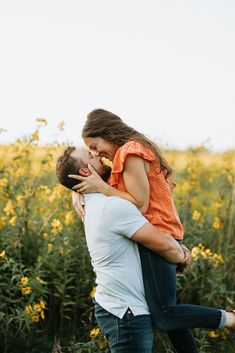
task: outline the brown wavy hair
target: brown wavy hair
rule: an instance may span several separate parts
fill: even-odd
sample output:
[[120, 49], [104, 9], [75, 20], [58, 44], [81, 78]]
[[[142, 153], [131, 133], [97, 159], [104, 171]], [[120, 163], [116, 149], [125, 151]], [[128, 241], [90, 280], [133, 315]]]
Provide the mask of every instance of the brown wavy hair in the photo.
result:
[[102, 109], [94, 109], [87, 115], [87, 119], [83, 128], [82, 133], [82, 138], [89, 137], [100, 137], [107, 141], [112, 143], [120, 147], [129, 141], [135, 140], [150, 148], [155, 154], [160, 166], [161, 172], [162, 170], [167, 180], [172, 174], [173, 170], [169, 165], [167, 161], [163, 156], [160, 150], [157, 145], [143, 134], [139, 132], [133, 128], [124, 123], [120, 117], [116, 115], [109, 111]]
[[62, 185], [70, 189], [71, 189], [76, 185], [80, 183], [80, 181], [75, 179], [69, 178], [68, 175], [71, 174], [79, 174], [78, 172], [80, 167], [85, 166], [83, 162], [80, 159], [71, 157], [71, 153], [76, 149], [74, 146], [68, 146], [64, 151], [62, 155], [61, 155], [57, 158], [56, 167], [56, 174], [59, 181]]

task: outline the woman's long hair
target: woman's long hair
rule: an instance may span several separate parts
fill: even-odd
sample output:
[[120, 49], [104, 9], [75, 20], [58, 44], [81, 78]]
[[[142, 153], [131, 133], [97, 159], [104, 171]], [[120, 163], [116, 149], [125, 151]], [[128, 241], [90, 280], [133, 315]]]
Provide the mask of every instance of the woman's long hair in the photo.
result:
[[170, 177], [172, 173], [172, 169], [169, 165], [165, 158], [163, 157], [161, 152], [157, 145], [143, 134], [139, 132], [133, 128], [124, 123], [121, 118], [111, 112], [107, 111], [103, 109], [95, 109], [88, 114], [87, 119], [83, 128], [82, 133], [82, 138], [89, 137], [100, 137], [107, 141], [112, 143], [120, 147], [129, 141], [133, 140], [138, 141], [152, 150], [160, 164], [160, 168], [164, 173], [166, 180]]

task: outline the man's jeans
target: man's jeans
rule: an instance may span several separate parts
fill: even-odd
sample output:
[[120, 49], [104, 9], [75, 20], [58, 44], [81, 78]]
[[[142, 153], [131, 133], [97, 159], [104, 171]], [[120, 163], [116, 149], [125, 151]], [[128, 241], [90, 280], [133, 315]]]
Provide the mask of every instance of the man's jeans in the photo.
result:
[[150, 315], [142, 315], [134, 316], [129, 308], [122, 319], [121, 319], [111, 314], [101, 307], [98, 303], [94, 301], [95, 309], [95, 316], [98, 324], [102, 332], [108, 339], [110, 348], [112, 353], [151, 353], [152, 351], [153, 336], [152, 325]]

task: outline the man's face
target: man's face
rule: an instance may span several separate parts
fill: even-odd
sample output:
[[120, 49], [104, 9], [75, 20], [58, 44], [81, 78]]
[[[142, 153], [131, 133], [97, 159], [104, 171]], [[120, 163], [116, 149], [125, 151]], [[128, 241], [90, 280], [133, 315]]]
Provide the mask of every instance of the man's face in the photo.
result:
[[92, 155], [92, 153], [84, 149], [77, 148], [71, 152], [70, 156], [75, 159], [79, 158], [85, 165], [89, 164], [95, 169], [97, 173], [101, 176], [105, 173], [106, 169], [104, 165], [103, 165], [101, 161], [101, 157]]

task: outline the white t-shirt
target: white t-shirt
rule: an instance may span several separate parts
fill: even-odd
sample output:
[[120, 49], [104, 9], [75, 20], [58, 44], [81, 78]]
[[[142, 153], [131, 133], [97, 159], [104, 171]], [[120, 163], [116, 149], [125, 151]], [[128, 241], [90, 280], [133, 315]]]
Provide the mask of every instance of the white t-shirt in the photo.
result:
[[132, 311], [134, 315], [140, 315], [149, 314], [149, 310], [145, 298], [141, 264], [139, 254], [138, 245], [130, 239], [138, 229], [140, 229], [148, 221], [132, 203], [118, 197], [108, 197], [99, 193], [85, 194], [85, 231], [88, 248], [91, 258], [93, 268], [96, 275], [96, 281], [97, 285], [95, 299], [103, 308], [117, 317], [122, 318], [129, 307]]

